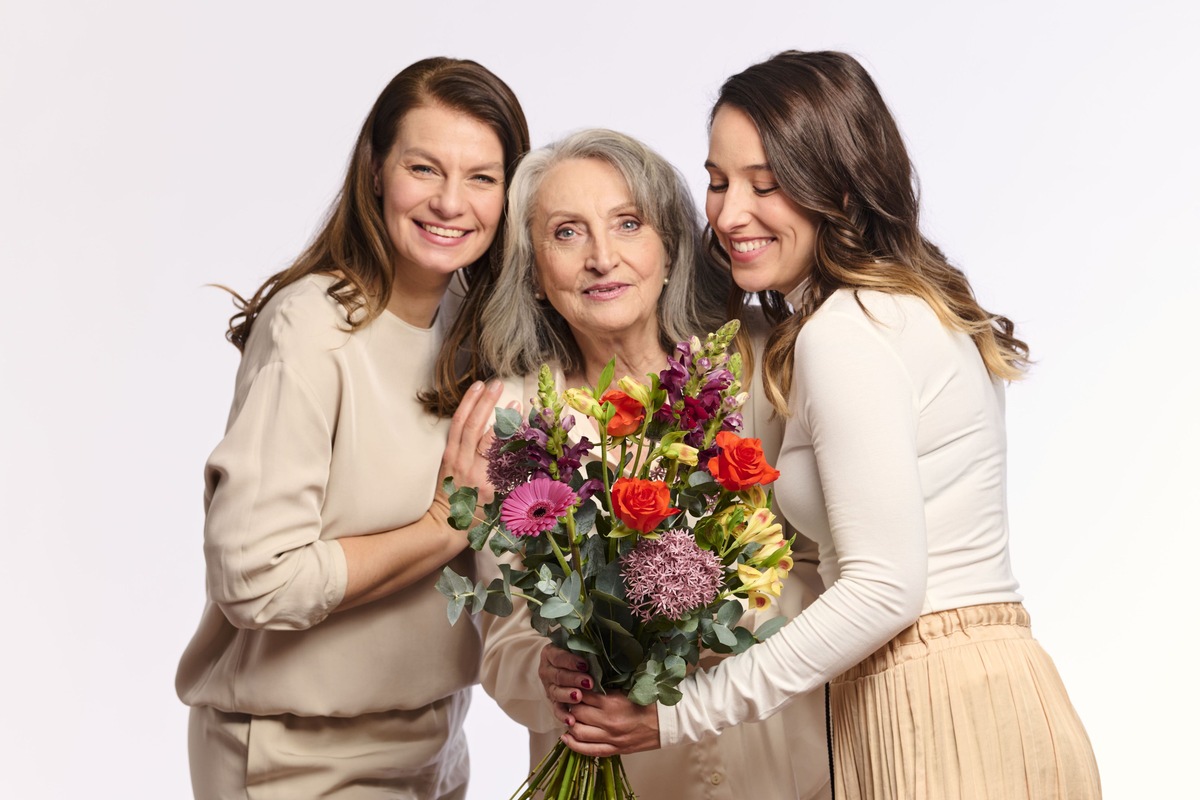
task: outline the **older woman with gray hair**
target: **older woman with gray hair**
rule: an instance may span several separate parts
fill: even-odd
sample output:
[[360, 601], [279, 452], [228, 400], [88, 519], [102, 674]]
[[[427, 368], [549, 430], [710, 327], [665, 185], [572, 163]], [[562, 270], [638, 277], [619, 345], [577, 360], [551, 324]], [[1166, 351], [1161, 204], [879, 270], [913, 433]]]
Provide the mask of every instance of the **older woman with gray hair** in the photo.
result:
[[[684, 180], [665, 159], [634, 139], [610, 130], [584, 130], [526, 156], [510, 183], [504, 265], [483, 315], [482, 354], [506, 383], [502, 401], [527, 404], [536, 391], [537, 373], [543, 362], [550, 365], [560, 388], [594, 383], [609, 360], [616, 359], [616, 375], [640, 376], [663, 369], [674, 342], [718, 328], [723, 321], [731, 279], [703, 250], [697, 213]], [[822, 705], [816, 698], [798, 702], [766, 721], [740, 726], [692, 744], [623, 757], [631, 785], [642, 800], [688, 797], [731, 798], [751, 795], [759, 800], [826, 798], [829, 792]], [[512, 615], [503, 619], [484, 614], [483, 686], [510, 717], [529, 728], [531, 765], [551, 749], [562, 732], [538, 671], [550, 669], [546, 656], [551, 646], [531, 628], [528, 610], [519, 602]], [[782, 599], [750, 625], [782, 613], [793, 617], [821, 591], [813, 549], [794, 553], [796, 566]], [[778, 451], [782, 428], [760, 390], [753, 387], [744, 414], [748, 434], [761, 438], [769, 458]], [[599, 438], [590, 420], [577, 418], [571, 437]], [[756, 320], [743, 320], [753, 330]]]

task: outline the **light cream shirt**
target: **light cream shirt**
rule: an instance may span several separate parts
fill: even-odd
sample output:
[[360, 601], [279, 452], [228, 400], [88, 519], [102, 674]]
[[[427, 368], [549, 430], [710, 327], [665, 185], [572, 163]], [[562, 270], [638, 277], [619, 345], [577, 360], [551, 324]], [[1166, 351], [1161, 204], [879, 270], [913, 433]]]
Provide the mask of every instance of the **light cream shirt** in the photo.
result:
[[[825, 742], [823, 697], [809, 695], [768, 720], [731, 727], [720, 734], [701, 736], [695, 742], [622, 757], [631, 785], [641, 800], [676, 800], [681, 797], [702, 800], [812, 800], [829, 797], [827, 748]], [[512, 615], [502, 619], [483, 613], [484, 647], [481, 684], [511, 718], [529, 728], [531, 768], [551, 749], [564, 730], [554, 717], [537, 673], [541, 650], [548, 641], [532, 630], [527, 606], [518, 599]], [[800, 537], [794, 551], [796, 566], [784, 584], [783, 598], [764, 611], [748, 613], [739, 623], [752, 628], [777, 615], [794, 616], [813, 601], [823, 588], [815, 566], [816, 546]], [[773, 463], [780, 444], [782, 421], [771, 418], [771, 409], [760, 387], [751, 387], [749, 404], [743, 409], [745, 425], [742, 435], [761, 438], [768, 460]], [[527, 414], [536, 391], [536, 376], [506, 380], [504, 403], [517, 399]], [[575, 414], [576, 426], [571, 435], [573, 442], [584, 436], [598, 443], [596, 427], [581, 414]], [[496, 573], [495, 563], [486, 547], [481, 554], [481, 573]], [[556, 370], [556, 384], [564, 389], [562, 372]], [[714, 659], [702, 659], [702, 664], [711, 664]]]
[[[431, 504], [449, 423], [425, 413], [416, 399], [417, 390], [429, 384], [449, 314], [441, 313], [431, 329], [416, 328], [388, 312], [350, 334], [341, 307], [325, 293], [333, 278], [312, 275], [278, 292], [256, 320], [239, 368], [226, 434], [206, 464], [204, 552], [208, 601], [199, 626], [178, 667], [177, 690], [184, 703], [258, 715], [279, 714], [350, 716], [377, 711], [421, 708], [475, 683], [481, 646], [477, 626], [465, 620], [451, 628], [446, 617], [446, 598], [434, 589], [438, 572], [389, 597], [333, 615], [347, 588], [346, 560], [337, 538], [400, 528], [420, 518]], [[460, 573], [473, 574], [474, 558], [469, 552], [452, 563]]]
[[684, 682], [681, 703], [658, 710], [662, 742], [690, 741], [748, 720], [763, 720], [864, 659], [922, 614], [969, 605], [1021, 601], [1009, 562], [1005, 484], [1006, 456], [1003, 385], [989, 375], [971, 338], [945, 328], [924, 301], [911, 296], [859, 291], [863, 311], [853, 292], [841, 289], [816, 311], [797, 336], [790, 410], [779, 461], [778, 499], [789, 522], [820, 545], [820, 569], [827, 589], [818, 600], [768, 641]]

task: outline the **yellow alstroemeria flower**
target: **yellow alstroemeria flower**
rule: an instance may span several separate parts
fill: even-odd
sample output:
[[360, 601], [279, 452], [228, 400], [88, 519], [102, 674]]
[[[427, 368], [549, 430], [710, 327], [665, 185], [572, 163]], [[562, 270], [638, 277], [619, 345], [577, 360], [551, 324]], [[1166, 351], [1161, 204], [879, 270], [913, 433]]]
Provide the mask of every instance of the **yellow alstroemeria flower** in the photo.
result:
[[757, 542], [764, 545], [782, 540], [782, 525], [775, 521], [775, 515], [767, 508], [758, 508], [747, 518], [745, 526], [738, 534], [735, 540], [735, 544], [740, 547], [752, 542]]
[[770, 595], [774, 597], [780, 597], [782, 590], [782, 583], [775, 568], [769, 568], [764, 571], [760, 571], [754, 567], [744, 564], [738, 564], [738, 574], [743, 584], [742, 589], [750, 594], [757, 592]]
[[639, 382], [630, 376], [625, 376], [617, 382], [618, 388], [627, 395], [641, 403], [649, 412], [651, 399], [649, 387]]
[[698, 449], [694, 447], [681, 443], [675, 443], [668, 446], [662, 450], [662, 456], [668, 459], [674, 460], [686, 465], [695, 466], [698, 464]]
[[580, 388], [573, 388], [563, 391], [563, 399], [571, 408], [594, 419], [599, 419], [602, 413], [602, 408], [600, 404], [587, 389]]
[[771, 603], [771, 597], [760, 592], [750, 592], [747, 596], [748, 603], [750, 608], [759, 610], [768, 608]]
[[739, 492], [747, 504], [756, 508], [763, 508], [767, 506], [767, 493], [763, 486], [759, 484], [755, 484]]

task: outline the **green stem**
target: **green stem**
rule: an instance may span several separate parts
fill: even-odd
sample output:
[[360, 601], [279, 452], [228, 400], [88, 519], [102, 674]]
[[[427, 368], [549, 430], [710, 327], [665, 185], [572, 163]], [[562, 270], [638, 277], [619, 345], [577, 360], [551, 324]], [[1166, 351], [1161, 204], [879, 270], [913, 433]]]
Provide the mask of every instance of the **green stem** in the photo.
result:
[[570, 572], [571, 568], [557, 542], [551, 533], [547, 533], [547, 538], [558, 561], [564, 572], [564, 576]]

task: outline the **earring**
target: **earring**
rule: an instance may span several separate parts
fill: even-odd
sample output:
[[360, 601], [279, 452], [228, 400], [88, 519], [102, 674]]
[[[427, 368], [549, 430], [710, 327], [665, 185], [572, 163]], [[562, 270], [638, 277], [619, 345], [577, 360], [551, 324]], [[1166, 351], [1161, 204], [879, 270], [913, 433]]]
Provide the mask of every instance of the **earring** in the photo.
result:
[[545, 299], [545, 294], [539, 289], [535, 289], [533, 295], [536, 301], [541, 301]]
[[663, 280], [663, 285], [666, 286], [669, 284], [669, 276], [665, 276]]

